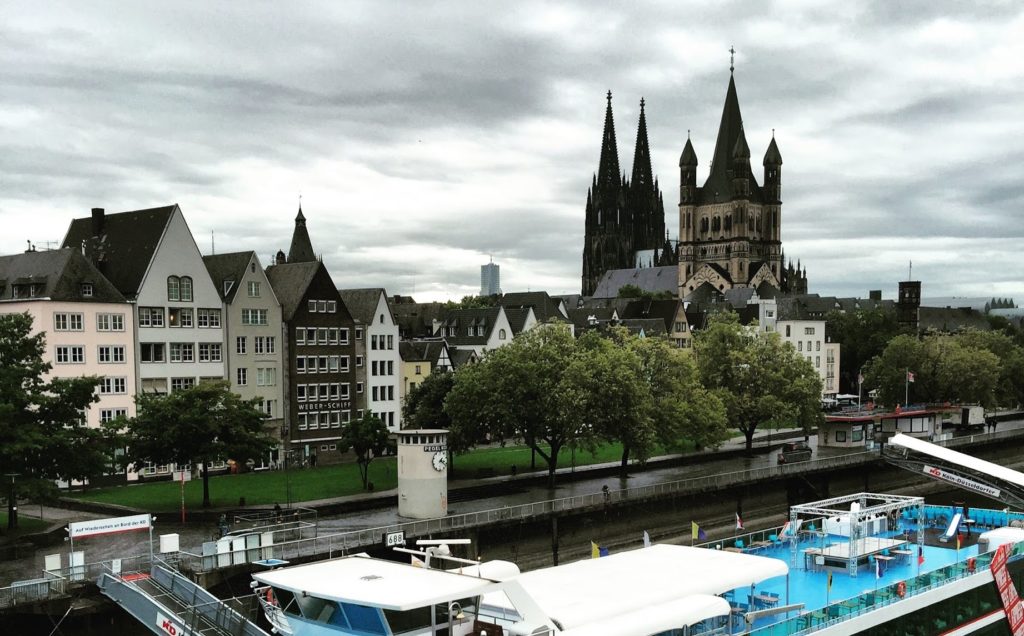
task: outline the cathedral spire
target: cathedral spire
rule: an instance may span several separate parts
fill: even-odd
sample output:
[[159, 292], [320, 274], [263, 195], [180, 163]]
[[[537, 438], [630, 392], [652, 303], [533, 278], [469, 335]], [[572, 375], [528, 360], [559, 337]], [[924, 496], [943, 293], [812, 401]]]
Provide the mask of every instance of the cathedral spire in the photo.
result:
[[650, 154], [645, 114], [644, 110], [645, 102], [641, 97], [639, 119], [634, 157], [631, 183], [634, 188], [651, 187], [653, 180]]
[[295, 227], [293, 231], [293, 235], [287, 259], [288, 263], [305, 262], [315, 262], [317, 259], [312, 247], [308, 231], [306, 225], [306, 220], [301, 208], [301, 202], [295, 221]]
[[607, 94], [607, 104], [600, 160], [597, 178], [599, 188], [617, 189], [621, 184], [621, 180], [617, 150], [611, 101], [612, 95], [610, 89]]

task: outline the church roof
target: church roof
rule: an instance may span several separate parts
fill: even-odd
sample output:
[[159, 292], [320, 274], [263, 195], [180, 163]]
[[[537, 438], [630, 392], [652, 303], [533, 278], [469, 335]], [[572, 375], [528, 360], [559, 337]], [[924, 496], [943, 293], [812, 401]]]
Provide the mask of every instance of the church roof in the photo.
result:
[[678, 294], [678, 266], [662, 266], [636, 269], [615, 269], [606, 271], [598, 283], [593, 295], [596, 298], [613, 298], [617, 296], [620, 288], [626, 285], [634, 285], [645, 291], [654, 292], [668, 292], [674, 295]]
[[[749, 148], [746, 143], [734, 77], [730, 76], [729, 83], [710, 171], [707, 179], [699, 192], [698, 204], [727, 202], [733, 198], [733, 158], [735, 151], [740, 150], [741, 154], [745, 154], [749, 172]], [[761, 202], [761, 191], [755, 179], [750, 176], [750, 200]]]
[[94, 217], [75, 218], [71, 223], [61, 247], [82, 249], [104, 275], [127, 299], [134, 299], [140, 290], [145, 275], [171, 217], [178, 206], [174, 204], [168, 206], [103, 215], [99, 232], [94, 235]]
[[[203, 256], [203, 261], [218, 292], [226, 303], [231, 303], [239, 287], [240, 282], [245, 274], [245, 270], [254, 255], [253, 251], [239, 252]], [[231, 281], [231, 286], [225, 285], [225, 281]]]
[[293, 235], [287, 259], [289, 263], [310, 262], [318, 260], [312, 247], [310, 237], [306, 225], [306, 221], [300, 205], [295, 221], [295, 227], [293, 231]]
[[689, 135], [680, 158], [679, 165], [681, 167], [687, 166], [694, 167], [698, 165], [698, 160], [691, 141]]
[[266, 274], [275, 294], [282, 305], [283, 320], [290, 321], [298, 308], [309, 286], [322, 264], [316, 260], [312, 262], [302, 262], [273, 265], [266, 269]]
[[773, 135], [763, 160], [763, 165], [767, 166], [771, 165], [782, 166], [783, 161], [773, 134]]

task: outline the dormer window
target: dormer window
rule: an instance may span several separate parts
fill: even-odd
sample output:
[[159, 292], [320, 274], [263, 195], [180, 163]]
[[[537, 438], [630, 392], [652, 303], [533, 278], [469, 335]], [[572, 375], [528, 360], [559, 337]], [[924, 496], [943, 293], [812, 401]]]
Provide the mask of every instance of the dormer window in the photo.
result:
[[222, 286], [223, 284], [223, 293], [226, 297], [230, 292], [233, 287], [235, 281], [232, 280], [224, 280]]
[[92, 297], [94, 291], [93, 284], [87, 282], [81, 284], [81, 295], [84, 297]]

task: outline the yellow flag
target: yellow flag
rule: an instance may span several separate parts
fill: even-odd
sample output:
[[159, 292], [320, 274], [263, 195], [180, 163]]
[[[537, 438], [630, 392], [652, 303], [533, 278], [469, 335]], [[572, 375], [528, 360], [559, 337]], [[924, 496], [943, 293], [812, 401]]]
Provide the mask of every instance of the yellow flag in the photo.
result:
[[600, 546], [592, 541], [591, 544], [591, 555], [594, 560], [600, 557]]

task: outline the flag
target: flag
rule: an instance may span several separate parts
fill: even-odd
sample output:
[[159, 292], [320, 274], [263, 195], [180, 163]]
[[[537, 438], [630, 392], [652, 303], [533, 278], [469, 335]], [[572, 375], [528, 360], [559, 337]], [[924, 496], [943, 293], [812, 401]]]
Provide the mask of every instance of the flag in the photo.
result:
[[829, 592], [830, 593], [832, 585], [833, 578], [832, 572], [830, 571], [827, 576], [827, 592]]
[[743, 524], [742, 520], [738, 512], [735, 514], [736, 522], [736, 530], [743, 530]]
[[919, 546], [918, 553], [918, 565], [922, 565], [924, 563], [925, 559], [923, 555], [923, 548]]
[[962, 535], [958, 533], [957, 536], [956, 549], [959, 551], [961, 547], [962, 541]]
[[788, 521], [786, 522], [785, 522], [781, 529], [778, 536], [782, 537], [786, 535], [789, 531], [791, 523]]
[[875, 571], [876, 579], [880, 579], [882, 578], [881, 567], [881, 563], [876, 557], [875, 562]]
[[907, 382], [911, 383], [915, 382], [915, 375], [912, 371], [911, 373], [908, 369], [907, 374]]
[[601, 557], [600, 551], [601, 549], [599, 545], [592, 541], [591, 542], [591, 557], [594, 559]]
[[651, 542], [649, 534], [647, 531], [643, 531], [643, 543], [645, 548], [651, 546]]
[[691, 522], [691, 527], [692, 539], [700, 541], [706, 540], [707, 536], [704, 530], [700, 528], [696, 522]]
[[610, 552], [609, 552], [608, 548], [601, 546], [599, 548], [599, 557], [605, 557], [609, 556]]

